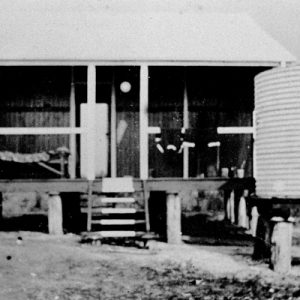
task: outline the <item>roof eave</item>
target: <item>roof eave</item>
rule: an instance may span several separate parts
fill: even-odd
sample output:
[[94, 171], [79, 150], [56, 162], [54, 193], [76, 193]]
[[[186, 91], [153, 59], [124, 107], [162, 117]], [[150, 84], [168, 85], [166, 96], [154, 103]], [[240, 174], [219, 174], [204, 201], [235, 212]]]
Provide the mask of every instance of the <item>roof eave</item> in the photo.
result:
[[138, 65], [161, 66], [228, 66], [232, 66], [265, 67], [270, 67], [287, 66], [295, 63], [296, 59], [294, 60], [268, 61], [239, 61], [217, 60], [156, 60], [134, 59], [136, 60], [128, 59], [122, 59], [118, 60], [114, 59], [50, 59], [0, 59], [0, 66], [86, 66], [91, 64], [100, 66], [115, 65]]

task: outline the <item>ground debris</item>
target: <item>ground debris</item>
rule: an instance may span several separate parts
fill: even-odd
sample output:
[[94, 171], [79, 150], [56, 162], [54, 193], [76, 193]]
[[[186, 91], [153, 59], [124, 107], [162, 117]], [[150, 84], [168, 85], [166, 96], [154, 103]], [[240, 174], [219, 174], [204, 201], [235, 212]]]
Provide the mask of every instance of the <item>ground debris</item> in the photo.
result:
[[[15, 244], [15, 233], [1, 234], [0, 253], [6, 253], [0, 263], [0, 286], [4, 287], [0, 290], [0, 299], [13, 300], [25, 299], [36, 300], [93, 300], [97, 299], [112, 300], [134, 299], [141, 300], [155, 299], [200, 300], [268, 300], [288, 300], [299, 299], [300, 291], [299, 280], [291, 281], [286, 278], [274, 280], [274, 273], [266, 269], [263, 273], [258, 273], [251, 267], [247, 267], [243, 256], [237, 261], [227, 255], [218, 255], [213, 252], [211, 247], [209, 251], [202, 248], [183, 247], [166, 247], [156, 251], [124, 247], [103, 245], [99, 247], [86, 246], [79, 245], [77, 237], [68, 237], [58, 239], [33, 236], [23, 233], [27, 241], [20, 247]], [[244, 264], [244, 268], [235, 268], [233, 273], [229, 267], [231, 263]], [[239, 274], [238, 270], [246, 269], [247, 273]], [[5, 259], [8, 254], [14, 258], [9, 261]], [[224, 272], [215, 272], [216, 266]]]

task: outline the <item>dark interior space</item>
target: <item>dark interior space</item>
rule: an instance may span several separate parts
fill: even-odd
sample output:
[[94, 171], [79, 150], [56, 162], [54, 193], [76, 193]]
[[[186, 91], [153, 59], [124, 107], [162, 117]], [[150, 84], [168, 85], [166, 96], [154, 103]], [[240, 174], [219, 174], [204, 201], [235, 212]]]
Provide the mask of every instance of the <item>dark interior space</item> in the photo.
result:
[[[217, 134], [217, 127], [252, 127], [252, 115], [254, 107], [254, 78], [256, 74], [265, 70], [267, 68], [255, 67], [151, 67], [149, 85], [149, 125], [161, 127], [161, 144], [164, 149], [169, 145], [173, 145], [178, 149], [180, 145], [180, 131], [184, 124], [184, 109], [188, 110], [188, 129], [185, 137], [187, 141], [195, 143], [195, 148], [189, 148], [189, 177], [216, 177], [221, 176], [221, 168], [234, 169], [244, 168], [246, 176], [252, 176], [252, 134]], [[183, 177], [183, 155], [177, 151], [166, 151], [162, 153], [156, 149], [155, 135], [149, 135], [149, 169], [152, 177]], [[184, 108], [184, 89], [187, 99], [187, 108]], [[208, 144], [218, 142], [219, 146], [211, 146]], [[220, 162], [217, 167], [217, 158]]]
[[150, 227], [150, 231], [155, 233], [159, 235], [162, 240], [166, 241], [167, 228], [166, 219], [166, 193], [164, 192], [150, 192], [149, 205]]

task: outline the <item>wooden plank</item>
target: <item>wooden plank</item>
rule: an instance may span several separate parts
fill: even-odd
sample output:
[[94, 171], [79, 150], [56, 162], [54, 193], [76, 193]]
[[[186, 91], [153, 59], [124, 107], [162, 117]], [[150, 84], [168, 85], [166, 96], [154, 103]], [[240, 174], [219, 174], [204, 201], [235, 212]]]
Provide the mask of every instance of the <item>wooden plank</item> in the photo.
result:
[[111, 163], [111, 177], [117, 177], [117, 135], [116, 128], [117, 122], [116, 101], [115, 81], [114, 79], [115, 75], [113, 70], [113, 75], [111, 89], [111, 108], [110, 110], [111, 114], [110, 127], [111, 125], [110, 132], [110, 149], [111, 159], [110, 157]]
[[134, 231], [99, 231], [101, 232], [97, 232], [99, 233], [101, 237], [134, 237], [136, 236], [136, 232]]
[[150, 126], [152, 127], [148, 127], [148, 134], [160, 134], [161, 132], [161, 128], [160, 127]]
[[137, 210], [133, 208], [100, 208], [99, 211], [100, 211], [104, 214], [133, 214], [137, 212]]
[[209, 179], [190, 179], [186, 180], [182, 179], [171, 179], [166, 178], [162, 179], [147, 179], [147, 183], [149, 191], [161, 191], [174, 192], [174, 193], [178, 192], [194, 190], [209, 190], [216, 191], [222, 187], [226, 182], [226, 180], [221, 178]]
[[139, 131], [140, 139], [140, 179], [147, 179], [148, 177], [148, 120], [148, 81], [149, 73], [148, 66], [143, 63], [140, 67], [140, 133]]
[[[47, 192], [55, 190], [61, 192], [77, 192], [88, 193], [88, 180], [84, 179], [14, 179], [12, 180], [0, 179], [0, 191], [5, 192], [28, 192], [32, 191], [43, 192]], [[173, 178], [156, 178], [147, 180], [147, 187], [148, 191], [171, 191], [175, 192], [195, 190], [213, 190], [215, 191], [223, 187], [228, 180], [220, 178], [212, 179], [190, 179], [186, 180]], [[98, 179], [91, 182], [93, 191], [97, 193], [102, 193], [102, 179]], [[134, 181], [134, 190], [137, 192], [143, 192], [142, 180], [136, 179]], [[284, 200], [288, 202], [289, 198]], [[239, 179], [241, 182], [243, 179]]]
[[[99, 215], [104, 214], [103, 209], [107, 209], [102, 206], [96, 206], [98, 207], [93, 207], [92, 209], [93, 215], [101, 216]], [[140, 213], [144, 213], [144, 210], [140, 209], [136, 209], [136, 211], [135, 212], [131, 212], [131, 211], [127, 214]], [[88, 209], [87, 207], [82, 207], [81, 210], [82, 213], [87, 213]], [[120, 214], [124, 212], [122, 212], [118, 213], [114, 212], [110, 212], [109, 214]], [[112, 208], [110, 209], [114, 209], [116, 208]]]
[[181, 200], [179, 196], [175, 194], [168, 194], [167, 197], [167, 242], [171, 244], [180, 244], [181, 242]]
[[145, 221], [130, 219], [103, 219], [99, 220], [92, 220], [92, 224], [109, 225], [133, 225], [145, 223]]
[[18, 180], [0, 180], [0, 191], [5, 192], [35, 192], [33, 191], [40, 192], [49, 192], [54, 190], [60, 192], [76, 192], [87, 193], [88, 189], [88, 181], [80, 179], [73, 180], [67, 179], [51, 179], [47, 180], [43, 179], [36, 179], [32, 180], [26, 179], [20, 179]]
[[101, 202], [104, 203], [134, 203], [135, 201], [136, 200], [132, 197], [103, 197], [102, 199], [101, 197]]
[[81, 134], [85, 132], [85, 128], [75, 127], [0, 127], [0, 135], [55, 135], [76, 134]]
[[217, 129], [217, 133], [220, 134], [253, 134], [254, 132], [254, 127], [218, 127]]
[[[50, 166], [42, 162], [37, 162], [37, 164], [46, 169], [56, 174], [61, 176], [61, 178], [63, 174], [62, 172], [57, 170], [58, 169], [53, 168]], [[60, 169], [63, 170], [63, 168]]]
[[48, 200], [48, 226], [49, 234], [54, 235], [63, 235], [63, 228], [62, 223], [63, 225], [62, 208], [62, 202], [59, 193], [55, 192], [51, 192], [49, 195]]
[[88, 113], [87, 132], [87, 145], [88, 143], [87, 152], [88, 159], [87, 162], [87, 180], [91, 180], [95, 179], [95, 138], [96, 122], [95, 117], [96, 95], [96, 66], [91, 63], [88, 67], [87, 91], [87, 109]]

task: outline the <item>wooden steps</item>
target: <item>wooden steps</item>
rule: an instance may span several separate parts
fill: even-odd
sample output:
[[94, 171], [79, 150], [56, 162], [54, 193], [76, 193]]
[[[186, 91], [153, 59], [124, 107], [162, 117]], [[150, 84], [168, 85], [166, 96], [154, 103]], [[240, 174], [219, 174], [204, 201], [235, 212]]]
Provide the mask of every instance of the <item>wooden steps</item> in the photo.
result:
[[[88, 195], [87, 200], [87, 205], [80, 210], [84, 213], [87, 213], [87, 231], [83, 236], [87, 239], [95, 240], [100, 239], [134, 239], [136, 238], [146, 240], [147, 233], [149, 238], [147, 220], [150, 220], [146, 216], [147, 212], [146, 211], [147, 205], [144, 207], [136, 200], [135, 193], [133, 186], [133, 182], [132, 178], [125, 177], [127, 178], [105, 178], [102, 182], [102, 193], [98, 195], [93, 194], [91, 190]], [[143, 193], [143, 197], [147, 194]]]

